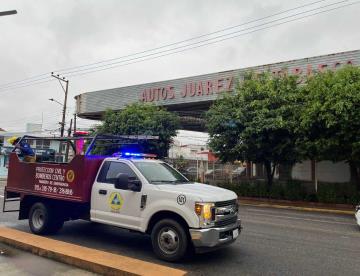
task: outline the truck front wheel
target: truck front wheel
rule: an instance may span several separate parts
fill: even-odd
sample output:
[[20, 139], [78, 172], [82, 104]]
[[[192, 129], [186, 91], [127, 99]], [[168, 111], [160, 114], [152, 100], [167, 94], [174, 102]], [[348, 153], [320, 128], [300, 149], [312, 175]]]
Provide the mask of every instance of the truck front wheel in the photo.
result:
[[51, 210], [48, 205], [41, 202], [36, 202], [31, 208], [29, 214], [29, 225], [31, 230], [34, 234], [41, 235], [50, 234], [54, 233], [58, 231], [62, 228], [64, 221], [57, 216], [56, 216], [55, 212]]
[[188, 247], [188, 236], [186, 233], [186, 231], [182, 225], [176, 221], [172, 219], [162, 219], [156, 223], [152, 230], [151, 237], [153, 249], [155, 254], [161, 259], [172, 262], [182, 259], [187, 251]]

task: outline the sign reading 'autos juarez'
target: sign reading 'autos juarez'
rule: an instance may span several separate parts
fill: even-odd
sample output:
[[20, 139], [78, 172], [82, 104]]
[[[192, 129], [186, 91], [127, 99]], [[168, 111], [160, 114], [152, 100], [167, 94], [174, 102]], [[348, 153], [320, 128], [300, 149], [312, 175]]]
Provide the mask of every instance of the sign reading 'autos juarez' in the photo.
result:
[[180, 98], [199, 96], [211, 95], [215, 93], [220, 93], [233, 90], [234, 77], [232, 76], [225, 78], [221, 78], [214, 80], [201, 81], [185, 83], [181, 91], [175, 91], [174, 87], [170, 85], [165, 87], [150, 88], [146, 88], [140, 96], [140, 100], [146, 102], [150, 102], [162, 100], [173, 99], [176, 97], [182, 97]]
[[[227, 92], [232, 92], [234, 88], [235, 80], [242, 82], [243, 76], [239, 75], [235, 75], [239, 72], [233, 71], [231, 76], [223, 77], [207, 80], [201, 80], [185, 82], [180, 89], [177, 90], [176, 87], [170, 84], [165, 86], [146, 88], [139, 94], [140, 101], [147, 102], [153, 102], [176, 99], [174, 98], [200, 97]], [[303, 82], [306, 76], [310, 76], [315, 72], [321, 72], [328, 69], [334, 70], [345, 64], [350, 65], [355, 63], [351, 60], [347, 60], [345, 61], [336, 61], [325, 63], [321, 63], [316, 65], [310, 64], [306, 64], [306, 66], [298, 66], [290, 68], [286, 67], [287, 68], [275, 69], [271, 70], [265, 68], [254, 70], [255, 73], [261, 73], [265, 71], [270, 71], [274, 76], [278, 76], [286, 74], [291, 74], [299, 76], [299, 82]]]

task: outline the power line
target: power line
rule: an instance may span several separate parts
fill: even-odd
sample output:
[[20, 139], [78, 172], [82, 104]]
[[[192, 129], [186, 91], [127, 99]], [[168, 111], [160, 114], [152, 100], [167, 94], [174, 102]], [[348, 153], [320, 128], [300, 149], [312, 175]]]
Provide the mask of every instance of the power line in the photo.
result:
[[[179, 44], [197, 39], [219, 33], [242, 26], [269, 18], [295, 10], [320, 3], [328, 0], [322, 0], [313, 2], [283, 11], [277, 13], [253, 20], [237, 25], [225, 28], [217, 31], [176, 42], [158, 47], [148, 50], [132, 54], [126, 55], [121, 57], [105, 60], [89, 64], [80, 66], [71, 67], [64, 69], [56, 70], [59, 72], [65, 72], [65, 74], [76, 73], [80, 71], [91, 70], [100, 67], [109, 66], [115, 63], [108, 64], [104, 64], [100, 66], [95, 67], [93, 65], [99, 64], [141, 54], [154, 51], [160, 49]], [[31, 77], [23, 80], [7, 83], [0, 86], [1, 91], [5, 88], [11, 88], [15, 85], [16, 88], [21, 88], [29, 85], [23, 85], [28, 83], [32, 85], [43, 83], [50, 81], [50, 80], [42, 82], [36, 83], [31, 83], [43, 80], [48, 79], [48, 77], [44, 77], [36, 80], [30, 80], [47, 74], [42, 74], [37, 76]], [[314, 9], [306, 11], [304, 12], [307, 13], [318, 9], [322, 9], [328, 6], [337, 4], [349, 1], [345, 0], [327, 5]], [[152, 55], [158, 54], [164, 52], [172, 51], [179, 48], [191, 46], [193, 43], [186, 45], [176, 48], [151, 54]], [[65, 71], [78, 68], [88, 67], [92, 65], [94, 67], [73, 71], [67, 72]], [[212, 40], [220, 37], [212, 38], [198, 42], [195, 44], [201, 43], [205, 41]], [[21, 87], [16, 87], [15, 83], [23, 82]], [[295, 16], [300, 14], [296, 14], [282, 18], [283, 19]], [[227, 36], [237, 32], [232, 32], [221, 36]], [[143, 58], [150, 55], [134, 58], [135, 59]], [[264, 24], [269, 24], [274, 21], [271, 21]], [[248, 28], [249, 29], [254, 28], [260, 25]], [[128, 60], [130, 59], [122, 61], [123, 62], [130, 61]], [[282, 19], [280, 19], [274, 20], [278, 21]], [[245, 30], [240, 30], [240, 32]], [[108, 68], [110, 69], [114, 67]]]
[[[88, 67], [99, 64], [113, 61], [142, 54], [155, 51], [161, 49], [180, 44], [208, 36], [219, 33], [242, 26], [257, 22], [257, 21], [261, 21], [268, 18], [274, 17], [281, 14], [286, 13], [290, 11], [302, 8], [322, 2], [326, 1], [328, 0], [321, 0], [294, 8], [281, 12], [280, 12], [267, 16], [253, 20], [237, 25], [229, 27], [216, 31], [191, 38], [158, 47], [148, 50], [127, 55], [116, 58], [110, 59], [89, 64], [81, 66], [73, 67], [64, 70], [64, 74], [69, 74], [73, 72], [68, 70], [76, 69], [83, 67]], [[174, 48], [172, 49], [166, 50], [151, 54], [152, 55], [176, 49], [178, 48]], [[75, 70], [74, 72], [82, 71], [91, 69], [95, 67], [92, 67], [87, 69]], [[111, 65], [116, 63], [111, 63], [109, 64], [100, 65], [102, 66]], [[181, 47], [185, 47], [194, 44], [192, 43]], [[129, 59], [122, 61], [123, 62], [129, 61]], [[345, 2], [349, 0], [345, 0], [340, 2]], [[150, 56], [148, 55], [142, 56], [143, 57]], [[229, 35], [228, 33], [224, 35]], [[217, 37], [209, 39], [214, 39]], [[198, 43], [200, 42], [195, 42]], [[142, 57], [137, 57], [140, 58]]]
[[24, 88], [30, 86], [46, 83], [50, 82], [55, 81], [54, 79], [50, 79], [46, 81], [37, 82], [33, 82], [26, 84], [28, 85], [24, 85], [16, 86], [16, 85], [12, 87], [1, 89], [0, 87], [0, 94], [4, 94], [2, 93], [7, 92], [11, 90], [16, 89]]
[[[98, 67], [102, 67], [107, 66], [106, 68], [98, 69], [95, 67], [79, 70], [66, 76], [69, 77], [79, 76], [83, 75], [97, 72], [111, 69], [145, 61], [155, 59], [172, 54], [178, 53], [220, 42], [237, 37], [245, 35], [284, 24], [302, 19], [313, 16], [323, 13], [335, 10], [348, 6], [357, 4], [360, 2], [355, 2], [345, 5], [339, 6], [335, 8], [325, 10], [315, 13], [282, 22], [265, 27], [256, 29], [248, 32], [214, 41], [207, 43], [184, 49], [177, 51], [172, 50], [177, 49], [176, 48], [156, 53], [151, 55], [159, 54], [165, 52], [172, 51], [172, 52], [165, 54], [156, 56], [151, 58], [147, 58], [133, 62], [129, 62], [124, 64], [109, 66], [110, 64], [98, 66]], [[326, 7], [349, 1], [347, 0], [334, 3], [314, 9], [299, 13], [291, 16], [287, 16], [283, 18], [274, 20], [272, 21], [248, 28], [246, 30], [255, 28], [263, 25], [267, 25], [273, 22], [297, 16], [298, 15], [325, 8]], [[243, 29], [239, 31], [235, 32], [213, 38], [190, 44], [183, 46], [177, 48], [181, 48], [190, 46], [196, 44], [202, 43], [206, 41], [213, 40], [224, 36], [228, 36], [232, 34], [244, 31]], [[25, 86], [9, 88], [7, 90], [20, 88], [32, 85], [39, 84], [35, 83], [33, 84], [29, 84]], [[132, 60], [146, 57], [145, 55], [141, 57], [135, 58]], [[88, 71], [83, 73], [75, 73], [86, 70]], [[123, 60], [122, 62], [112, 63], [115, 64], [124, 62]], [[47, 80], [43, 82], [38, 82], [41, 83], [48, 82]], [[89, 72], [88, 70], [93, 70]]]
[[[192, 47], [188, 48], [157, 56], [140, 60], [123, 64], [111, 66], [104, 68], [77, 74], [73, 74], [65, 75], [68, 77], [81, 76], [83, 75], [97, 72], [111, 69], [141, 62], [155, 59], [173, 54], [183, 52], [201, 47], [217, 43], [234, 38], [246, 35], [263, 30], [271, 28], [289, 23], [295, 21], [310, 17], [327, 12], [339, 9], [345, 7], [357, 4], [359, 4], [359, 2], [355, 2], [350, 4], [339, 6], [335, 8], [329, 9], [308, 15], [289, 20], [269, 26], [257, 29], [244, 33], [237, 35], [206, 43]], [[340, 1], [343, 2], [345, 1]]]
[[[0, 88], [6, 87], [12, 84], [17, 83], [25, 82], [32, 79], [44, 76], [46, 75], [47, 77], [48, 73], [44, 73], [44, 74], [37, 75], [27, 78], [26, 78], [22, 80], [15, 81], [6, 83], [0, 85]], [[40, 79], [38, 80], [40, 80], [44, 79], [42, 78]]]
[[127, 55], [115, 58], [105, 60], [80, 66], [77, 66], [61, 69], [62, 72], [78, 68], [80, 68], [88, 66], [95, 65], [120, 59], [128, 57], [145, 53], [165, 48], [197, 39], [219, 33], [242, 26], [250, 24], [259, 21], [276, 16], [282, 14], [295, 10], [309, 6], [317, 4], [321, 2], [327, 1], [329, 0], [319, 0], [321, 1], [317, 1], [306, 4], [293, 8], [283, 11], [267, 16], [253, 20], [233, 26], [225, 28], [212, 32], [205, 34], [204, 34], [187, 39], [168, 44], [140, 52], [134, 53]]
[[[190, 41], [218, 33], [231, 29], [232, 29], [249, 24], [269, 18], [282, 14], [309, 6], [317, 4], [321, 2], [328, 1], [326, 0], [321, 0], [299, 6], [273, 14], [264, 17], [249, 21], [244, 23], [229, 27], [221, 29], [220, 30], [201, 35], [197, 36], [187, 39], [168, 44], [147, 50], [130, 54], [123, 56], [115, 58], [108, 59], [92, 63], [84, 65], [76, 66], [60, 69], [54, 71], [62, 72], [78, 68], [81, 68], [93, 65], [95, 65], [124, 58], [145, 53], [161, 49], [175, 45]], [[27, 78], [22, 80], [0, 84], [0, 89], [7, 85], [25, 81], [44, 76], [50, 74], [48, 73], [42, 74]]]
[[191, 46], [200, 44], [206, 42], [215, 40], [220, 38], [229, 36], [238, 33], [246, 31], [270, 24], [276, 22], [289, 18], [295, 17], [299, 15], [326, 8], [327, 7], [337, 5], [341, 3], [347, 2], [350, 0], [345, 0], [333, 3], [316, 8], [280, 18], [267, 22], [257, 25], [251, 27], [245, 28], [232, 32], [205, 39], [200, 41], [191, 43], [186, 45], [184, 45], [169, 49], [145, 55], [111, 63], [95, 66], [88, 68], [65, 72], [63, 74], [71, 76], [72, 73], [76, 73], [91, 70], [98, 68], [108, 67], [109, 66], [134, 60], [136, 60], [156, 55], [163, 53], [170, 52], [179, 49], [185, 48]]
[[[219, 40], [213, 41], [188, 48], [175, 51], [168, 53], [161, 55], [136, 61], [118, 65], [111, 66], [107, 65], [108, 67], [100, 69], [93, 70], [95, 67], [85, 70], [91, 70], [93, 71], [89, 71], [82, 73], [74, 73], [66, 76], [74, 77], [97, 72], [111, 69], [141, 62], [159, 58], [165, 56], [186, 51], [197, 48], [217, 43], [234, 38], [249, 34], [278, 26], [303, 19], [327, 12], [333, 11], [338, 9], [357, 4], [359, 4], [359, 1], [344, 5], [343, 5], [330, 9], [325, 10], [307, 15], [282, 22], [261, 28], [256, 29], [248, 32], [224, 38]], [[3, 91], [0, 90], [0, 94], [9, 91], [9, 90], [21, 88], [34, 85], [48, 82], [53, 80], [48, 80], [42, 82], [30, 83], [26, 85], [17, 87], [16, 86], [6, 89]], [[329, 4], [333, 5], [349, 1], [347, 0]], [[312, 11], [325, 8], [325, 6], [316, 9], [310, 10]], [[265, 25], [275, 21], [265, 23], [261, 25]], [[182, 47], [187, 47], [192, 45], [190, 44]], [[200, 42], [196, 42], [195, 44], [205, 42], [204, 41]], [[259, 27], [259, 25], [252, 27], [253, 28]], [[285, 18], [293, 17], [295, 16], [288, 16]], [[302, 13], [308, 13], [308, 11]], [[241, 31], [237, 31], [236, 33]], [[158, 52], [158, 54], [162, 52]], [[229, 34], [225, 35], [228, 36]]]

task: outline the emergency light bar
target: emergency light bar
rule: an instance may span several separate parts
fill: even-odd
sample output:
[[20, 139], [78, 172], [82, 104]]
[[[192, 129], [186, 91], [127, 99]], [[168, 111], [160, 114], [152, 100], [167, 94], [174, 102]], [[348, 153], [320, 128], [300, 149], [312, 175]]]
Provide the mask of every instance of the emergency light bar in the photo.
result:
[[[101, 149], [110, 148], [116, 145], [120, 146], [133, 145], [139, 145], [150, 140], [158, 140], [159, 138], [158, 136], [140, 135], [106, 135], [100, 134], [94, 136], [91, 141], [85, 153], [85, 156], [93, 155], [92, 151], [94, 150], [96, 156], [96, 148]], [[118, 153], [113, 154], [112, 156], [119, 156], [121, 152], [125, 150], [120, 148], [122, 147], [117, 147]], [[132, 155], [134, 157], [148, 157], [150, 158], [155, 156], [150, 156]], [[121, 154], [122, 157], [131, 157], [131, 155], [128, 155]], [[107, 153], [104, 155], [111, 155], [111, 153]]]
[[121, 153], [121, 156], [126, 157], [132, 157], [149, 158], [155, 158], [158, 156], [155, 154], [139, 153], [123, 152], [125, 153]]

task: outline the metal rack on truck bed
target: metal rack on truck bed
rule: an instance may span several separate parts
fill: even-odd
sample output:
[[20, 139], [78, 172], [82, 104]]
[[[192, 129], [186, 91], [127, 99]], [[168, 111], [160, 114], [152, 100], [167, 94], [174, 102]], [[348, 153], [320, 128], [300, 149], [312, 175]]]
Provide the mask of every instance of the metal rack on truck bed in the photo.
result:
[[36, 163], [28, 163], [20, 160], [14, 148], [10, 154], [8, 178], [4, 193], [3, 208], [3, 212], [15, 212], [20, 210], [6, 209], [6, 204], [10, 202], [19, 201], [26, 195], [32, 195], [83, 203], [89, 203], [91, 187], [98, 170], [104, 158], [121, 154], [126, 149], [131, 149], [135, 146], [143, 146], [148, 140], [157, 140], [159, 136], [139, 135], [101, 135], [78, 137], [35, 137], [26, 135], [21, 138], [19, 142], [24, 141], [50, 141], [58, 150], [57, 159], [49, 160], [45, 161], [37, 159]]

